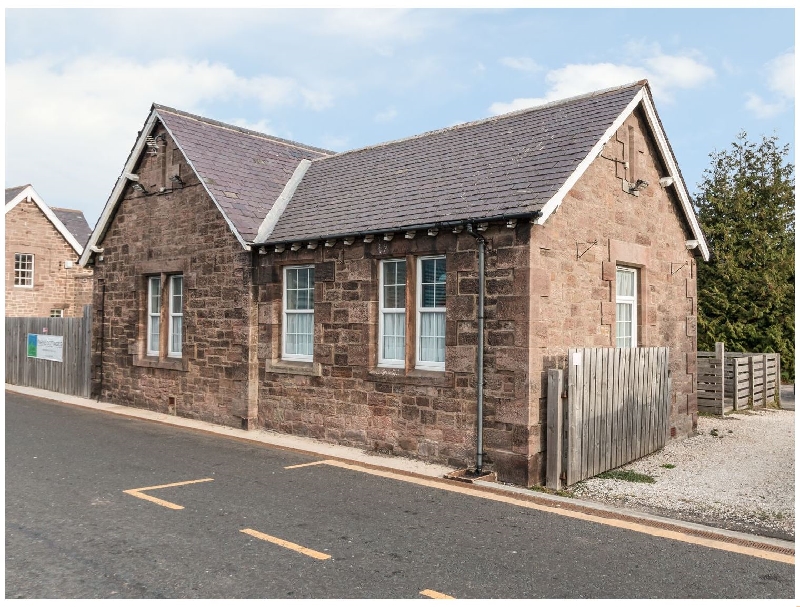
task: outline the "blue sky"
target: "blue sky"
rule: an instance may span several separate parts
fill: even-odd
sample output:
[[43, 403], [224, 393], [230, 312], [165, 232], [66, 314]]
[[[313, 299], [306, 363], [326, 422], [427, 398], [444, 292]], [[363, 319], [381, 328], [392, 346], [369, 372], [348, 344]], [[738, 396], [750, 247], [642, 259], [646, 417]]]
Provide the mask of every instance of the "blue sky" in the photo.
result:
[[256, 10], [6, 9], [6, 187], [31, 183], [50, 206], [80, 208], [94, 226], [153, 102], [340, 152], [648, 77], [657, 108], [691, 193], [695, 193], [711, 151], [728, 147], [742, 129], [753, 139], [774, 134], [794, 152], [794, 9], [732, 9], [298, 10]]

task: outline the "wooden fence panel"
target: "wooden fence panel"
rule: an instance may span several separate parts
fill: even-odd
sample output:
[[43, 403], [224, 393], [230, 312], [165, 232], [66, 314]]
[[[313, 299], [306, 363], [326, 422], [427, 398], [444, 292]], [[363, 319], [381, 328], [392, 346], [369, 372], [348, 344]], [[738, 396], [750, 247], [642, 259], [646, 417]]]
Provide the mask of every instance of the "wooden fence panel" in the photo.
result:
[[[91, 306], [85, 306], [83, 317], [77, 318], [55, 318], [9, 317], [5, 318], [6, 328], [5, 353], [6, 383], [37, 388], [74, 395], [88, 397], [90, 393], [91, 324]], [[27, 357], [27, 338], [28, 334], [44, 334], [63, 337], [62, 362]]]
[[716, 352], [697, 352], [698, 410], [721, 415], [730, 411], [750, 407], [764, 407], [774, 402], [779, 391], [780, 373], [779, 354], [771, 353], [725, 352], [723, 347], [718, 347]]
[[[568, 350], [567, 397], [564, 409], [564, 447], [566, 484], [569, 485], [642, 457], [663, 447], [666, 441], [669, 418], [670, 389], [668, 348], [585, 348]], [[555, 392], [552, 386], [548, 390], [548, 408], [557, 404], [553, 401]], [[547, 483], [554, 487], [561, 481], [549, 473]], [[548, 421], [548, 438], [558, 434], [558, 429], [549, 427], [552, 422]], [[552, 372], [547, 375], [550, 382], [556, 382], [558, 376]], [[548, 463], [547, 471], [556, 470], [555, 464]], [[548, 446], [548, 457], [556, 451]], [[548, 420], [555, 419], [552, 414], [548, 409]]]

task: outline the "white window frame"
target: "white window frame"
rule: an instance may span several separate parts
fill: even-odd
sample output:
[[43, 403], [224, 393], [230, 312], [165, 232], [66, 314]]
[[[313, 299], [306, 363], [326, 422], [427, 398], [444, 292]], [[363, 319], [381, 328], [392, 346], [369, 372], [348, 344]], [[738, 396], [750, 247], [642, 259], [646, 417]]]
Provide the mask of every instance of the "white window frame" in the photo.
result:
[[406, 292], [408, 288], [408, 268], [407, 260], [403, 258], [391, 259], [381, 260], [379, 267], [379, 328], [378, 351], [378, 366], [392, 368], [405, 368], [405, 346], [403, 359], [388, 359], [383, 357], [384, 347], [384, 314], [403, 314], [404, 320], [403, 324], [404, 328], [404, 335], [406, 334], [407, 324], [407, 312], [404, 299], [403, 304], [403, 308], [388, 308], [384, 307], [384, 264], [401, 262], [406, 264], [406, 281], [404, 285]]
[[[444, 314], [446, 323], [446, 306], [428, 307], [422, 307], [422, 264], [424, 260], [439, 259], [444, 259], [446, 264], [446, 255], [433, 255], [431, 256], [418, 257], [417, 261], [415, 285], [416, 293], [416, 325], [415, 348], [415, 368], [422, 370], [445, 371], [445, 362], [424, 361], [420, 360], [422, 332], [422, 314], [430, 312], [440, 312]], [[446, 354], [446, 344], [445, 346], [445, 356]]]
[[51, 309], [50, 312], [50, 317], [57, 318], [63, 318], [64, 314], [64, 310], [62, 309]]
[[[35, 255], [30, 253], [15, 253], [14, 274], [14, 288], [33, 288], [34, 284]], [[18, 256], [30, 257], [30, 270], [18, 270]], [[17, 284], [17, 273], [20, 272], [30, 273], [28, 280], [29, 280], [29, 284]]]
[[[313, 338], [315, 330], [314, 315], [314, 306], [309, 310], [287, 310], [287, 304], [288, 282], [287, 276], [289, 270], [304, 269], [315, 269], [315, 264], [307, 264], [308, 265], [285, 266], [283, 270], [282, 303], [283, 313], [282, 339], [281, 352], [281, 359], [286, 361], [313, 362]], [[312, 355], [296, 354], [287, 354], [286, 349], [286, 341], [288, 326], [288, 316], [291, 314], [310, 314], [312, 319]], [[312, 304], [314, 290], [312, 286]]]
[[[638, 276], [639, 272], [637, 268], [625, 266], [616, 266], [616, 273], [623, 272], [632, 274], [633, 280], [633, 296], [627, 296], [619, 295], [617, 281], [615, 274], [615, 347], [638, 347], [638, 317], [637, 313], [638, 303]], [[616, 316], [616, 304], [631, 305], [631, 346], [618, 346], [620, 338], [618, 330], [618, 324], [619, 320]]]
[[[168, 357], [178, 358], [182, 357], [183, 327], [183, 323], [184, 283], [183, 283], [183, 274], [169, 275], [169, 288], [168, 311], [169, 318], [168, 327]], [[175, 319], [181, 317], [181, 341], [179, 350], [172, 350], [174, 333]], [[179, 312], [174, 312], [173, 308], [173, 304], [175, 293], [175, 283], [178, 278], [181, 282], [181, 304]]]
[[[160, 356], [161, 324], [162, 288], [162, 281], [161, 276], [148, 276], [147, 281], [147, 317], [146, 350], [148, 356]], [[153, 283], [157, 281], [159, 293], [158, 294], [158, 308], [153, 311]], [[157, 321], [159, 330], [157, 343], [153, 344], [151, 343], [154, 318]]]

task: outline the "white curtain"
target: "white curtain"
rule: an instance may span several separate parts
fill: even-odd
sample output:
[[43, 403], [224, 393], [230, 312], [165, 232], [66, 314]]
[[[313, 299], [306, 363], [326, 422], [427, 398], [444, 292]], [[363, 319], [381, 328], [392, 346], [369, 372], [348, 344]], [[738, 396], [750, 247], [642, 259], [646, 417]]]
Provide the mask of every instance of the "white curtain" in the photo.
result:
[[419, 357], [420, 361], [431, 362], [444, 362], [445, 348], [445, 314], [442, 312], [421, 312], [420, 350]]

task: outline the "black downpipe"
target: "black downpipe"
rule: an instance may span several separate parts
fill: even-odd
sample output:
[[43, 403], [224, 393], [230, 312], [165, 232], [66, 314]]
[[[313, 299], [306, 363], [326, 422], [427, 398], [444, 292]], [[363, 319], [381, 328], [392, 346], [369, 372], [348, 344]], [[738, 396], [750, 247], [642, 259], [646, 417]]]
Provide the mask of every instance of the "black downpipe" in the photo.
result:
[[484, 375], [484, 332], [485, 308], [484, 304], [485, 282], [485, 239], [481, 234], [474, 231], [472, 224], [467, 224], [467, 232], [475, 238], [478, 246], [478, 282], [477, 347], [476, 376], [477, 384], [477, 430], [476, 463], [475, 475], [480, 475], [483, 471], [483, 419]]
[[100, 334], [100, 382], [97, 399], [98, 403], [102, 397], [102, 393], [104, 381], [104, 366], [103, 362], [105, 337], [104, 333], [105, 319], [105, 289], [106, 291], [105, 281], [102, 282], [101, 289], [101, 303]]

